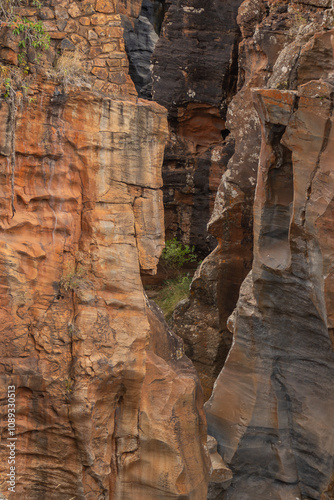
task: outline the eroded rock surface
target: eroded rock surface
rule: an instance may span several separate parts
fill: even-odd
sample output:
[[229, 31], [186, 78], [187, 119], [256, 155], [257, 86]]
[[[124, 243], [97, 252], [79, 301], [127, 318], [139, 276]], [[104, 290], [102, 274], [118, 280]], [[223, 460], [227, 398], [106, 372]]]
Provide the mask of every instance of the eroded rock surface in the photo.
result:
[[[3, 405], [2, 432], [5, 437], [5, 391], [9, 384], [17, 387], [17, 493], [25, 498], [36, 499], [46, 494], [51, 498], [167, 498], [204, 498], [206, 489], [205, 426], [198, 381], [181, 348], [169, 348], [167, 361], [153, 351], [148, 352], [148, 340], [155, 335], [169, 336], [164, 330], [158, 334], [159, 321], [150, 328], [139, 268], [150, 271], [155, 269], [163, 243], [163, 215], [160, 169], [166, 132], [165, 110], [155, 104], [115, 101], [85, 93], [56, 97], [43, 88], [34, 108], [17, 110], [15, 137], [15, 165], [11, 163], [11, 130], [7, 130], [9, 106], [4, 102], [1, 110], [2, 136], [1, 274], [2, 290], [1, 385]], [[1, 487], [6, 487], [7, 448], [1, 445]]]
[[333, 70], [332, 36], [333, 18], [333, 9], [313, 8], [291, 2], [270, 2], [266, 4], [260, 0], [244, 1], [239, 9], [237, 19], [243, 36], [238, 48], [238, 59], [239, 71], [237, 92], [228, 106], [226, 126], [231, 133], [227, 138], [235, 141], [235, 151], [221, 179], [208, 229], [218, 242], [218, 246], [203, 262], [195, 275], [189, 300], [181, 304], [175, 311], [172, 325], [176, 332], [184, 338], [186, 345], [186, 352], [193, 360], [199, 372], [206, 396], [209, 397], [216, 377], [223, 366], [231, 344], [231, 334], [225, 325], [237, 302], [241, 283], [251, 268], [253, 253], [252, 230], [253, 206], [258, 166], [261, 138], [259, 119], [252, 102], [252, 88], [295, 89], [313, 79], [326, 78]]
[[299, 87], [297, 92], [266, 89], [255, 91], [255, 100], [262, 126], [262, 142], [257, 189], [254, 210], [254, 259], [252, 271], [242, 285], [237, 308], [230, 320], [230, 327], [234, 334], [234, 342], [207, 407], [209, 430], [217, 438], [220, 453], [233, 472], [233, 482], [226, 494], [227, 499], [254, 499], [330, 498], [328, 491], [333, 469], [333, 428], [331, 416], [334, 410], [334, 400], [331, 388], [334, 371], [334, 357], [328, 332], [332, 326], [331, 315], [332, 249], [330, 245], [332, 229], [328, 226], [328, 218], [334, 198], [333, 170], [331, 164], [333, 141], [332, 112], [333, 84], [318, 80]]
[[163, 170], [166, 240], [176, 236], [185, 243], [191, 243], [203, 257], [216, 246], [216, 241], [207, 231], [206, 226], [213, 209], [215, 195], [222, 175], [233, 152], [233, 141], [228, 140], [229, 131], [225, 124], [226, 118], [226, 103], [234, 92], [237, 74], [236, 63], [239, 32], [236, 21], [240, 0], [229, 0], [222, 5], [214, 0], [205, 1], [189, 0], [183, 2], [173, 1], [166, 2], [167, 8], [159, 40], [153, 55], [153, 98], [168, 109], [171, 135], [166, 148]]
[[222, 492], [227, 489], [230, 485], [232, 480], [233, 475], [230, 469], [226, 465], [217, 451], [217, 443], [216, 439], [212, 436], [208, 436], [207, 443], [208, 448], [210, 455], [211, 462], [210, 481], [208, 493], [207, 500], [217, 500], [222, 497]]
[[[261, 1], [254, 12], [254, 2], [243, 2], [238, 18], [244, 38], [240, 46], [240, 81], [243, 85], [231, 104], [228, 114], [241, 124], [236, 131], [236, 152], [222, 181], [211, 222], [213, 231], [221, 231], [222, 249], [230, 234], [229, 217], [241, 211], [231, 200], [231, 195], [243, 205], [238, 178], [240, 172], [246, 173], [251, 157], [256, 163], [259, 141], [259, 122], [254, 113], [256, 108], [260, 119], [262, 140], [254, 213], [254, 260], [251, 272], [242, 285], [237, 307], [227, 324], [235, 339], [207, 406], [209, 432], [218, 440], [218, 450], [233, 473], [232, 483], [222, 497], [229, 500], [276, 499], [333, 499], [333, 427], [331, 415], [333, 411], [332, 383], [333, 375], [332, 327], [331, 254], [329, 248], [332, 230], [328, 223], [333, 197], [331, 157], [333, 94], [332, 10], [304, 7], [293, 3], [269, 4], [270, 10], [260, 19]], [[204, 261], [193, 285], [200, 282], [203, 273], [202, 294], [207, 286], [205, 267], [215, 268], [212, 255]], [[199, 341], [195, 347], [197, 351], [207, 343], [207, 337], [198, 332]], [[254, 87], [260, 87], [255, 93], [255, 107], [249, 102]], [[224, 281], [217, 271], [219, 285], [224, 289]], [[226, 314], [227, 309], [220, 303], [218, 312]], [[197, 305], [196, 314], [200, 316], [201, 305]], [[245, 128], [240, 122], [246, 115]], [[220, 247], [214, 253], [221, 255]], [[195, 307], [192, 298], [189, 307]]]
[[[202, 394], [197, 375], [184, 353], [182, 341], [169, 331], [157, 311], [150, 308], [144, 294], [140, 273], [154, 273], [164, 244], [164, 228], [161, 165], [168, 132], [165, 109], [157, 104], [135, 98], [135, 90], [127, 71], [127, 62], [119, 14], [133, 16], [140, 10], [140, 2], [115, 3], [98, 1], [89, 11], [89, 1], [50, 9], [51, 23], [57, 36], [49, 49], [54, 56], [59, 43], [68, 38], [75, 44], [94, 33], [92, 48], [85, 60], [89, 87], [82, 88], [46, 79], [50, 61], [38, 68], [29, 80], [30, 102], [19, 98], [1, 99], [0, 116], [0, 246], [1, 328], [0, 351], [1, 406], [0, 491], [4, 498], [42, 499], [120, 499], [127, 500], [179, 498], [201, 500], [206, 497], [209, 467], [206, 445], [206, 427]], [[16, 386], [16, 493], [8, 492], [7, 386]], [[59, 35], [59, 15], [76, 30], [80, 31], [82, 39], [66, 31]], [[10, 43], [14, 54], [19, 42], [6, 31], [3, 46]], [[110, 40], [116, 33], [119, 39], [114, 48], [106, 47]], [[101, 78], [93, 72], [94, 66], [103, 68]], [[113, 87], [111, 73], [122, 79]], [[36, 8], [28, 13], [35, 20]]]
[[122, 17], [122, 21], [124, 28], [125, 47], [129, 60], [129, 73], [135, 85], [139, 96], [148, 99], [152, 99], [152, 71], [151, 58], [160, 34], [161, 27], [165, 12], [165, 0], [144, 0], [137, 4], [141, 4], [141, 11], [134, 17], [129, 16], [127, 12]]

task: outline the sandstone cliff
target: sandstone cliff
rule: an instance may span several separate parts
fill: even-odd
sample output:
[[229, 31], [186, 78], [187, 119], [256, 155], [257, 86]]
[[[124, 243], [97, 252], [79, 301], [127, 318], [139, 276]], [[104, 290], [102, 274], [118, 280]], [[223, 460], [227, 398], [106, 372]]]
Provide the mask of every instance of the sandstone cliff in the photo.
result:
[[261, 141], [260, 120], [253, 104], [252, 88], [294, 89], [310, 80], [328, 76], [333, 70], [333, 56], [331, 44], [331, 30], [333, 26], [333, 10], [327, 6], [289, 2], [279, 2], [245, 1], [239, 8], [237, 20], [241, 31], [242, 39], [238, 47], [238, 62], [239, 66], [237, 92], [228, 106], [226, 126], [231, 132], [228, 138], [235, 141], [235, 151], [221, 180], [208, 228], [218, 241], [218, 246], [204, 261], [197, 271], [191, 287], [192, 292], [189, 300], [181, 303], [174, 314], [172, 325], [176, 332], [184, 338], [186, 345], [186, 352], [193, 360], [200, 375], [205, 394], [209, 397], [215, 380], [224, 363], [232, 341], [231, 334], [226, 327], [227, 321], [237, 302], [240, 286], [250, 269], [253, 256], [252, 243], [252, 215]]
[[332, 85], [319, 80], [300, 86], [298, 91], [255, 90], [256, 105], [260, 114], [263, 135], [254, 216], [255, 227], [254, 256], [252, 271], [242, 285], [237, 308], [230, 320], [230, 327], [234, 334], [234, 342], [207, 407], [209, 430], [218, 440], [219, 450], [235, 474], [227, 498], [239, 499], [246, 490], [248, 499], [267, 498], [283, 499], [296, 498], [330, 498], [328, 490], [333, 468], [333, 420], [334, 400], [331, 389], [334, 370], [334, 357], [328, 331], [332, 326], [332, 305], [331, 301], [332, 261], [331, 229], [328, 217], [332, 211], [333, 199], [331, 157]]
[[228, 139], [229, 130], [226, 124], [226, 106], [235, 89], [237, 73], [237, 52], [239, 33], [236, 21], [237, 13], [241, 0], [229, 0], [224, 2], [224, 7], [214, 0], [201, 1], [193, 0], [182, 2], [172, 0], [167, 2], [168, 8], [162, 27], [161, 34], [153, 55], [153, 99], [167, 108], [171, 135], [166, 147], [163, 169], [166, 240], [176, 235], [185, 243], [191, 243], [203, 257], [216, 246], [216, 241], [207, 231], [206, 226], [213, 209], [214, 201], [221, 177], [233, 152], [233, 142]]
[[[60, 2], [1, 4], [0, 209], [1, 391], [0, 496], [5, 499], [74, 499], [327, 500], [334, 498], [333, 435], [333, 206], [334, 200], [333, 159], [334, 15], [329, 0], [278, 1], [246, 0], [211, 1], [91, 0]], [[196, 244], [203, 255], [219, 244], [195, 272], [190, 299], [178, 305], [171, 324], [186, 344], [167, 326], [158, 308], [146, 299], [140, 275], [155, 273], [164, 241], [164, 215], [161, 167], [163, 162], [166, 233]], [[8, 386], [16, 387], [15, 492], [8, 491]], [[40, 54], [32, 44], [35, 23], [51, 37]], [[206, 419], [198, 376], [185, 353], [193, 359], [207, 399], [214, 390], [206, 406], [210, 437], [206, 433]], [[18, 20], [17, 15], [25, 16], [22, 30]], [[156, 102], [139, 99], [137, 93]]]
[[[229, 162], [217, 195], [209, 229], [218, 239], [219, 246], [202, 264], [195, 275], [190, 299], [181, 303], [174, 314], [173, 325], [186, 341], [186, 348], [200, 374], [204, 388], [208, 396], [218, 369], [225, 365], [215, 384], [212, 396], [206, 406], [210, 433], [217, 438], [219, 451], [233, 472], [232, 485], [211, 484], [209, 499], [328, 499], [333, 497], [333, 409], [332, 384], [334, 359], [330, 337], [332, 333], [332, 226], [331, 219], [333, 199], [331, 138], [332, 134], [333, 62], [333, 10], [327, 2], [276, 2], [246, 1], [240, 6], [238, 17], [242, 38], [239, 48], [238, 92], [228, 107], [226, 125], [235, 139], [235, 153]], [[233, 345], [225, 362], [229, 337], [226, 333], [226, 321], [233, 309], [242, 280], [249, 268], [253, 256], [252, 271], [241, 286], [238, 304], [227, 325], [233, 336]], [[251, 218], [257, 173], [258, 177], [254, 207], [254, 253], [251, 247]]]
[[[34, 52], [26, 54], [26, 76], [17, 70], [20, 39], [7, 21], [2, 28], [2, 65], [11, 86], [1, 100], [0, 119], [1, 210], [0, 217], [1, 352], [0, 357], [1, 399], [0, 490], [3, 498], [43, 499], [147, 499], [186, 498], [200, 500], [206, 497], [208, 469], [206, 446], [206, 427], [201, 389], [196, 373], [184, 353], [182, 341], [169, 330], [160, 315], [146, 300], [139, 272], [154, 273], [164, 242], [164, 232], [161, 167], [167, 134], [166, 111], [157, 104], [138, 99], [128, 72], [120, 14], [131, 16], [141, 2], [64, 2], [55, 5], [24, 7], [30, 23], [45, 19], [42, 24], [51, 36], [51, 44], [37, 63]], [[7, 386], [16, 387], [16, 493], [8, 491]], [[84, 80], [56, 71], [60, 50], [62, 54], [79, 53]], [[26, 99], [18, 75], [27, 81]]]

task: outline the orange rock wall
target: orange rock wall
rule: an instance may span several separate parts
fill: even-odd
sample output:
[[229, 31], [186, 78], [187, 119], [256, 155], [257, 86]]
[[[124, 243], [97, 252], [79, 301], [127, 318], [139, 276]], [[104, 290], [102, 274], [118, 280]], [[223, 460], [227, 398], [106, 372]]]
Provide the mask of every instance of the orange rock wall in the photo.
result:
[[[161, 166], [168, 132], [165, 109], [155, 103], [136, 99], [134, 88], [129, 79], [118, 12], [134, 16], [139, 3], [115, 5], [110, 2], [82, 2], [67, 4], [44, 7], [38, 15], [49, 16], [44, 22], [52, 37], [51, 49], [40, 66], [31, 64], [29, 80], [31, 100], [2, 98], [0, 110], [0, 236], [1, 252], [0, 265], [1, 309], [0, 363], [1, 395], [0, 491], [4, 498], [90, 499], [129, 500], [178, 498], [200, 500], [206, 497], [209, 465], [206, 444], [206, 423], [201, 389], [197, 375], [184, 352], [182, 341], [169, 331], [158, 310], [152, 309], [144, 293], [140, 273], [154, 274], [164, 243], [164, 229]], [[65, 39], [84, 50], [89, 87], [65, 86], [47, 75], [54, 52]], [[7, 386], [16, 387], [16, 492], [8, 491]], [[6, 26], [2, 32], [3, 55], [16, 55], [18, 39], [13, 40]], [[36, 9], [30, 8], [25, 14], [36, 20]], [[108, 73], [96, 73], [93, 67], [100, 67]]]
[[[161, 163], [167, 131], [165, 112], [160, 106], [146, 102], [117, 101], [88, 93], [54, 96], [52, 87], [44, 87], [34, 106], [17, 110], [14, 143], [11, 130], [6, 130], [10, 109], [6, 102], [1, 107], [2, 140], [1, 229], [1, 361], [2, 437], [7, 438], [5, 397], [8, 384], [17, 387], [17, 493], [32, 500], [46, 494], [52, 498], [149, 498], [178, 498], [181, 493], [187, 498], [204, 498], [206, 485], [205, 424], [197, 378], [178, 344], [170, 349], [167, 361], [148, 351], [150, 339], [155, 334], [148, 321], [148, 312], [140, 277], [140, 268], [153, 273], [163, 246], [163, 212], [161, 188]], [[6, 492], [7, 451], [4, 441], [0, 450], [2, 489]], [[15, 165], [11, 160], [11, 144], [15, 144]], [[188, 442], [196, 443], [197, 449], [189, 447]], [[161, 327], [165, 336], [170, 335]]]

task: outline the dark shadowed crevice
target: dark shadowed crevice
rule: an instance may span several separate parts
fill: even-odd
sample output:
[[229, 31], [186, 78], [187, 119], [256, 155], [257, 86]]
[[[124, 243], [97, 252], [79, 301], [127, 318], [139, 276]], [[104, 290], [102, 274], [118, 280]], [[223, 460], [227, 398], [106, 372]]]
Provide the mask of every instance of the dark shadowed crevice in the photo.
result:
[[221, 113], [223, 118], [226, 118], [226, 114], [228, 106], [238, 89], [238, 84], [239, 66], [238, 62], [239, 58], [239, 44], [241, 40], [241, 35], [240, 30], [238, 35], [237, 35], [232, 48], [231, 55], [229, 71], [226, 72], [224, 77], [222, 86], [223, 88], [223, 98], [221, 106]]
[[152, 96], [151, 58], [160, 34], [161, 28], [165, 13], [165, 0], [143, 0], [141, 11], [138, 18], [133, 20], [123, 16], [122, 21], [124, 32], [125, 47], [129, 61], [129, 74], [135, 85], [139, 97], [151, 100]]
[[140, 16], [141, 15], [147, 18], [153, 27], [156, 33], [160, 35], [162, 25], [166, 11], [166, 7], [165, 0], [143, 0], [141, 12]]
[[268, 172], [266, 193], [267, 197], [262, 216], [262, 229], [260, 235], [259, 245], [261, 257], [267, 266], [276, 269], [284, 269], [289, 265], [291, 256], [290, 251], [289, 236], [293, 199], [294, 194], [293, 183], [292, 153], [288, 148], [281, 144], [281, 139], [285, 131], [286, 126], [280, 125], [272, 125], [269, 132], [269, 141], [272, 147], [275, 159]]
[[230, 133], [231, 132], [227, 129], [225, 129], [221, 131], [221, 134], [224, 141], [228, 136]]
[[[194, 186], [193, 203], [191, 215], [190, 243], [196, 245], [196, 251], [201, 258], [205, 258], [217, 245], [216, 239], [211, 235], [207, 233], [207, 221], [209, 220], [211, 211], [210, 207], [210, 203], [212, 196], [210, 189], [210, 173], [211, 161], [210, 156], [204, 156], [206, 157], [199, 158], [193, 180]], [[206, 234], [205, 241], [203, 237]]]

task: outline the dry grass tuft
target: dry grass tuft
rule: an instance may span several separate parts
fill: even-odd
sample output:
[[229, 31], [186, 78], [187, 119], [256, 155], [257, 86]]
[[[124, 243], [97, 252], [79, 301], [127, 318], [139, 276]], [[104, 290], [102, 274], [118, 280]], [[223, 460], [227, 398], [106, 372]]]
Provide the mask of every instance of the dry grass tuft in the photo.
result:
[[83, 57], [83, 54], [78, 50], [73, 51], [64, 51], [57, 60], [55, 67], [51, 73], [50, 76], [61, 82], [66, 90], [69, 85], [74, 86], [81, 87], [85, 87], [89, 86], [88, 77], [86, 73], [85, 64]]

